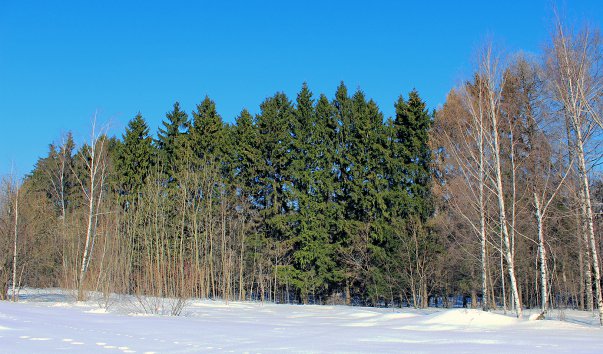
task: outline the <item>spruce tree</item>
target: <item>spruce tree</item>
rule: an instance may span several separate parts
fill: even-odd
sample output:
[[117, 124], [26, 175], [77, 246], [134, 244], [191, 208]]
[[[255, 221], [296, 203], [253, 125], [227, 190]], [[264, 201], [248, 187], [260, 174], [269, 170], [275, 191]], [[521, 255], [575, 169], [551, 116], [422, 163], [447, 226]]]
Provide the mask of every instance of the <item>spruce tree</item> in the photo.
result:
[[396, 117], [394, 121], [395, 137], [392, 159], [392, 172], [393, 178], [392, 183], [402, 187], [401, 193], [407, 193], [409, 203], [405, 205], [397, 205], [406, 209], [406, 214], [417, 214], [424, 222], [431, 214], [433, 209], [431, 199], [431, 174], [430, 170], [431, 158], [431, 151], [429, 147], [429, 131], [432, 122], [432, 118], [417, 91], [412, 90], [407, 101], [401, 96], [395, 105]]
[[[294, 123], [292, 129], [292, 146], [289, 157], [291, 161], [290, 174], [292, 185], [290, 196], [293, 208], [285, 218], [292, 231], [291, 241], [294, 245], [292, 256], [293, 263], [285, 268], [285, 276], [296, 288], [300, 295], [303, 302], [307, 302], [310, 294], [320, 295], [326, 293], [330, 284], [336, 277], [334, 271], [335, 266], [334, 257], [335, 249], [331, 241], [327, 210], [328, 199], [324, 197], [327, 191], [322, 188], [327, 182], [321, 179], [330, 179], [330, 174], [324, 173], [329, 163], [325, 161], [329, 155], [325, 153], [326, 137], [326, 121], [319, 121], [313, 103], [312, 94], [305, 83], [297, 98], [297, 103], [294, 113]], [[323, 98], [322, 106], [327, 99]]]
[[152, 171], [152, 167], [154, 162], [155, 154], [152, 138], [149, 134], [149, 128], [146, 122], [139, 112], [128, 124], [125, 132], [122, 137], [122, 142], [117, 146], [115, 164], [119, 193], [124, 196], [129, 196], [129, 201], [133, 202], [137, 193], [146, 182]]
[[233, 148], [234, 156], [232, 166], [235, 182], [242, 193], [252, 205], [258, 205], [259, 197], [257, 163], [261, 158], [259, 147], [259, 134], [253, 116], [245, 108], [236, 119], [236, 123], [233, 132]]
[[192, 114], [193, 118], [190, 130], [190, 138], [189, 142], [191, 150], [198, 166], [216, 163], [225, 155], [225, 148], [224, 144], [226, 137], [226, 131], [221, 116], [217, 113], [215, 102], [206, 96], [202, 102], [196, 106], [196, 110]]
[[284, 93], [278, 93], [263, 102], [260, 107], [261, 112], [257, 119], [257, 126], [259, 134], [258, 143], [261, 158], [257, 161], [260, 185], [263, 190], [262, 202], [266, 216], [270, 217], [282, 214], [291, 207], [287, 202], [285, 194], [287, 190], [289, 167], [291, 161], [289, 155], [292, 143], [291, 130], [293, 122], [293, 108], [291, 103]]
[[161, 167], [164, 172], [171, 174], [176, 171], [177, 161], [182, 157], [178, 155], [182, 153], [183, 138], [186, 134], [190, 123], [189, 122], [187, 113], [181, 110], [179, 102], [175, 102], [172, 111], [166, 113], [166, 120], [162, 121], [162, 126], [158, 130], [158, 136], [156, 143], [159, 155], [159, 160], [162, 165]]

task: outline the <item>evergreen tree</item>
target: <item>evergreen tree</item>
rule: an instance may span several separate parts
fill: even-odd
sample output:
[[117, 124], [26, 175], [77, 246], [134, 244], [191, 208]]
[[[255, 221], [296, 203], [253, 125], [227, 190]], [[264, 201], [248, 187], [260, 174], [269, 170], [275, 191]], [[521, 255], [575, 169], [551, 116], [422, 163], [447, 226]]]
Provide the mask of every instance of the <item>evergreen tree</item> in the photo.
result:
[[397, 206], [405, 210], [405, 214], [417, 214], [424, 222], [431, 214], [433, 209], [431, 199], [431, 174], [430, 170], [431, 158], [431, 151], [429, 147], [429, 130], [433, 121], [417, 91], [412, 90], [407, 101], [401, 96], [395, 105], [396, 117], [394, 121], [395, 139], [393, 146], [391, 160], [391, 174], [393, 178], [390, 182], [394, 188], [402, 187], [401, 193], [407, 193], [409, 203]]
[[221, 117], [217, 112], [215, 102], [206, 96], [201, 103], [197, 105], [196, 110], [192, 114], [193, 118], [192, 125], [190, 129], [189, 146], [195, 159], [195, 163], [199, 168], [202, 165], [215, 163], [221, 160], [224, 156], [226, 152], [225, 140], [226, 138], [226, 131]]
[[263, 102], [260, 107], [262, 112], [257, 116], [258, 137], [260, 158], [256, 162], [258, 185], [258, 197], [256, 201], [262, 218], [261, 227], [258, 231], [262, 238], [266, 239], [269, 252], [266, 256], [272, 261], [274, 278], [279, 279], [279, 272], [283, 266], [289, 265], [292, 248], [291, 238], [293, 237], [292, 226], [290, 215], [294, 213], [293, 184], [290, 167], [291, 162], [292, 136], [292, 127], [294, 123], [294, 110], [292, 104], [284, 93], [278, 93]]
[[261, 158], [259, 147], [259, 134], [253, 118], [247, 109], [244, 109], [236, 119], [236, 124], [233, 130], [233, 149], [234, 155], [232, 167], [235, 182], [242, 193], [252, 205], [257, 206], [260, 197], [258, 189], [258, 180], [257, 163]]
[[51, 200], [61, 218], [64, 218], [67, 213], [74, 208], [75, 196], [78, 186], [73, 172], [74, 166], [74, 157], [73, 157], [75, 146], [72, 133], [68, 131], [60, 145], [50, 144], [47, 157], [39, 159], [31, 175], [27, 177], [28, 183], [34, 191], [45, 193], [47, 197]]
[[162, 126], [158, 130], [158, 138], [156, 142], [159, 154], [159, 160], [162, 165], [162, 169], [167, 173], [172, 173], [176, 171], [177, 161], [182, 157], [178, 155], [182, 153], [183, 138], [188, 132], [189, 123], [188, 116], [185, 112], [181, 110], [179, 102], [175, 102], [171, 112], [166, 113], [166, 120], [162, 121]]
[[428, 140], [432, 119], [417, 91], [412, 90], [407, 101], [401, 95], [395, 104], [396, 114], [395, 119], [387, 122], [387, 144], [389, 151], [387, 155], [387, 172], [388, 190], [386, 202], [390, 212], [387, 216], [388, 223], [391, 227], [387, 233], [389, 237], [384, 245], [385, 251], [382, 261], [383, 270], [392, 269], [402, 275], [393, 280], [384, 272], [382, 278], [391, 282], [402, 289], [410, 289], [414, 305], [426, 306], [426, 299], [419, 300], [417, 296], [424, 298], [427, 293], [427, 284], [424, 275], [425, 269], [424, 260], [434, 258], [441, 249], [440, 243], [431, 229], [428, 222], [433, 212], [431, 197], [431, 153]]
[[148, 125], [139, 112], [128, 124], [125, 132], [122, 137], [122, 141], [117, 148], [116, 154], [115, 167], [120, 194], [130, 197], [130, 202], [133, 202], [137, 193], [146, 182], [152, 171], [152, 168], [156, 154], [154, 148], [152, 139], [149, 133]]
[[[302, 301], [306, 303], [310, 294], [318, 295], [326, 293], [331, 282], [336, 279], [334, 256], [335, 248], [331, 241], [327, 207], [328, 200], [325, 196], [326, 190], [320, 188], [329, 182], [320, 180], [331, 176], [323, 172], [328, 164], [325, 160], [328, 156], [325, 152], [325, 145], [330, 143], [323, 138], [327, 137], [325, 120], [319, 121], [313, 105], [312, 94], [305, 83], [298, 95], [292, 134], [293, 138], [290, 155], [291, 163], [290, 173], [292, 184], [291, 195], [292, 201], [295, 206], [286, 219], [293, 230], [291, 240], [294, 244], [294, 249], [292, 254], [293, 264], [285, 268], [284, 276], [296, 287], [300, 294]], [[327, 98], [323, 97], [322, 106]]]
[[259, 134], [258, 143], [261, 158], [257, 162], [259, 177], [259, 183], [262, 189], [261, 205], [263, 205], [264, 213], [269, 218], [284, 213], [292, 207], [287, 202], [285, 194], [287, 190], [289, 166], [291, 161], [289, 154], [292, 142], [291, 131], [294, 117], [292, 104], [284, 93], [278, 93], [263, 102], [260, 107], [261, 112], [257, 119], [257, 126]]

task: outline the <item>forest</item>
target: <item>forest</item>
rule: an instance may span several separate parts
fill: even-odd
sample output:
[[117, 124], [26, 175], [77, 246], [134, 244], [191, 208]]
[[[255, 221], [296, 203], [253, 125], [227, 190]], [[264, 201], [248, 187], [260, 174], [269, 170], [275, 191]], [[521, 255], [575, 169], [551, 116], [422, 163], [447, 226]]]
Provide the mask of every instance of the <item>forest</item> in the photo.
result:
[[350, 93], [342, 81], [332, 96], [314, 94], [305, 82], [295, 98], [280, 92], [263, 100], [256, 116], [243, 109], [233, 123], [227, 123], [207, 96], [190, 113], [174, 102], [158, 130], [153, 132], [140, 112], [132, 118], [121, 136], [110, 136], [95, 118], [88, 141], [78, 146], [70, 133], [56, 139], [26, 177], [5, 176], [0, 187], [0, 299], [13, 300], [21, 287], [60, 287], [74, 290], [81, 301], [91, 292], [179, 299], [173, 314], [190, 298], [373, 306], [449, 307], [463, 305], [475, 308], [509, 310], [521, 317], [524, 308], [573, 308], [603, 314], [601, 271], [601, 235], [603, 227], [603, 181], [601, 172], [603, 113], [603, 50], [597, 28], [575, 28], [558, 23], [540, 54], [504, 53], [488, 42], [476, 55], [472, 75], [448, 93], [445, 104], [430, 108], [415, 89], [394, 100], [395, 116], [386, 118], [377, 104], [360, 89]]

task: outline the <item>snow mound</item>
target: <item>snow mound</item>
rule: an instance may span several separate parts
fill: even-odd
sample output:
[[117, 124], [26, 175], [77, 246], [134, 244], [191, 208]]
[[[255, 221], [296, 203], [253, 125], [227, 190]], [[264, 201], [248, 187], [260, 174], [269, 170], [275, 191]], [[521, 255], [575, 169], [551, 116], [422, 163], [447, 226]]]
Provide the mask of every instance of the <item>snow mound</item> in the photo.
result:
[[519, 320], [507, 316], [474, 309], [459, 309], [457, 310], [450, 310], [432, 315], [431, 314], [427, 320], [423, 321], [424, 324], [435, 325], [455, 326], [483, 328], [494, 328], [517, 324]]
[[394, 313], [390, 314], [383, 314], [381, 317], [385, 320], [390, 320], [405, 319], [409, 318], [418, 317], [419, 315], [412, 313]]
[[109, 312], [104, 308], [99, 308], [97, 309], [93, 309], [85, 311], [84, 311], [85, 313], [102, 314], [106, 314]]

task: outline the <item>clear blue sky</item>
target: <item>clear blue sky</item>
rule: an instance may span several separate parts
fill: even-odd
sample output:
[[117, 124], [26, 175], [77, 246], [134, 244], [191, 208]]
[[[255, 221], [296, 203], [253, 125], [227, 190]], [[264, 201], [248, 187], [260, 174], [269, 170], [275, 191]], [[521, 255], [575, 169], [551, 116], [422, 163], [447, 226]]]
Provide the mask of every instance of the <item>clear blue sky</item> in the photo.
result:
[[[510, 53], [520, 49], [537, 53], [547, 38], [551, 25], [552, 1], [304, 1], [300, 2], [276, 1], [205, 2], [201, 1], [48, 1], [0, 0], [0, 175], [14, 170], [20, 176], [31, 171], [37, 159], [47, 153], [48, 145], [70, 129], [79, 143], [87, 137], [92, 115], [98, 110], [100, 122], [109, 123], [109, 133], [120, 135], [128, 121], [140, 110], [154, 132], [177, 99], [189, 113], [207, 94], [216, 101], [218, 110], [228, 123], [245, 107], [255, 114], [262, 100], [278, 91], [283, 91], [293, 98], [305, 80], [316, 95], [324, 91], [330, 98], [342, 79], [352, 91], [359, 87], [376, 101], [387, 117], [393, 113], [393, 101], [416, 87], [432, 109], [443, 103], [447, 92], [469, 73], [472, 54], [489, 35]], [[600, 27], [603, 14], [603, 1], [568, 1], [560, 6], [570, 17], [586, 19]]]

